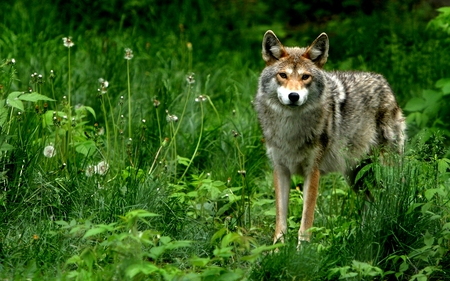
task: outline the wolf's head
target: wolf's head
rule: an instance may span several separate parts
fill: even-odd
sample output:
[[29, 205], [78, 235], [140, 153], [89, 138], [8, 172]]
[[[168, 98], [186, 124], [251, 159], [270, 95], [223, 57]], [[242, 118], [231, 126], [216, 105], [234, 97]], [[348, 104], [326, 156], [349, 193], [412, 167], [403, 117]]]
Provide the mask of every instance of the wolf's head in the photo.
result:
[[318, 98], [323, 87], [322, 68], [327, 61], [329, 45], [328, 36], [324, 33], [320, 34], [309, 47], [304, 48], [296, 47], [284, 47], [273, 32], [270, 30], [265, 33], [262, 44], [262, 57], [266, 63], [266, 67], [261, 76], [261, 84], [265, 89], [265, 94], [271, 95], [276, 93], [279, 102], [284, 105], [294, 107], [304, 105], [308, 99]]

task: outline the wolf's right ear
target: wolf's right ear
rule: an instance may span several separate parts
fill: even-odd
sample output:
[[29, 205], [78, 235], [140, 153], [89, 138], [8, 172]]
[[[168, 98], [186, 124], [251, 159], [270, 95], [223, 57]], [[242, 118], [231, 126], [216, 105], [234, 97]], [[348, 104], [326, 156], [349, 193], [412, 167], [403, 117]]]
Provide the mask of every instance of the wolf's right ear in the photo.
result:
[[273, 31], [269, 30], [265, 33], [262, 44], [262, 56], [264, 60], [268, 65], [285, 56], [286, 56], [286, 51], [284, 47], [276, 36]]

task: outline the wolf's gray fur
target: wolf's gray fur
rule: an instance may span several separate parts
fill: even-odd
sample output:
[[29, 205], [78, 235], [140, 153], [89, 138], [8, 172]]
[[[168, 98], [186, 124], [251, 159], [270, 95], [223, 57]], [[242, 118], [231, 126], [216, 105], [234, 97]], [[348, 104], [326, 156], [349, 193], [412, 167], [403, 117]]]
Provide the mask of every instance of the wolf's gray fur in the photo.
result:
[[[304, 176], [306, 181], [316, 167], [322, 174], [330, 172], [340, 172], [351, 179], [358, 161], [372, 152], [379, 149], [402, 152], [405, 138], [405, 121], [391, 88], [382, 75], [368, 72], [356, 72], [324, 71], [322, 67], [328, 58], [328, 37], [323, 33], [307, 48], [289, 48], [283, 46], [273, 32], [267, 31], [263, 41], [263, 55], [266, 65], [260, 76], [258, 90], [255, 100], [255, 106], [263, 132], [267, 149], [267, 153], [273, 164], [276, 175], [275, 187], [285, 191], [288, 187], [278, 185], [290, 184], [287, 178], [294, 174]], [[284, 226], [280, 226], [283, 233], [275, 233], [277, 240], [285, 231]], [[296, 82], [295, 88], [283, 85], [289, 85]], [[305, 235], [304, 228], [299, 235]], [[286, 201], [286, 194], [282, 200]]]

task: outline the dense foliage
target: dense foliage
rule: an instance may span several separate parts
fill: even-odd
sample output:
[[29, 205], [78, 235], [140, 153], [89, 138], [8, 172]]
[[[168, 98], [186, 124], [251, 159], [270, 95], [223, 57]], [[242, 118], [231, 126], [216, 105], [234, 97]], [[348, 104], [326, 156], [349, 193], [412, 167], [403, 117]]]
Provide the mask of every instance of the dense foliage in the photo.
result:
[[[450, 276], [450, 162], [449, 157], [450, 117], [450, 6], [437, 10], [432, 1], [316, 1], [312, 4], [295, 1], [168, 1], [154, 0], [132, 1], [16, 1], [1, 1], [0, 47], [0, 278], [8, 280], [346, 280], [448, 280]], [[261, 39], [267, 29], [273, 29], [286, 45], [306, 45], [322, 31], [330, 36], [330, 55], [326, 69], [375, 71], [382, 73], [391, 84], [407, 117], [409, 139], [405, 154], [383, 165], [375, 158], [359, 175], [372, 190], [375, 199], [371, 204], [350, 190], [341, 175], [332, 174], [322, 178], [312, 241], [297, 249], [296, 240], [303, 201], [300, 178], [294, 178], [292, 185], [286, 245], [272, 245], [275, 210], [271, 171], [252, 103], [263, 62], [261, 58]]]

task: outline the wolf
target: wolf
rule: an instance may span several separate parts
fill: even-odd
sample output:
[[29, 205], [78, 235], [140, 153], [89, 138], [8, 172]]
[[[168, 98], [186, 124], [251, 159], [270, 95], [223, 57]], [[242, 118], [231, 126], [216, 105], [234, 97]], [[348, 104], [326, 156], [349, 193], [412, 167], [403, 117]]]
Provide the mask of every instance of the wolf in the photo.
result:
[[284, 241], [283, 236], [287, 230], [287, 217], [291, 176], [299, 175], [304, 177], [302, 218], [298, 234], [298, 243], [311, 240], [308, 229], [312, 228], [320, 176], [330, 172], [340, 172], [354, 189], [359, 187], [354, 183], [359, 167], [359, 162], [377, 151], [384, 153], [402, 153], [406, 136], [405, 119], [389, 84], [382, 75], [369, 72], [343, 71], [326, 71], [322, 69], [328, 58], [329, 40], [326, 33], [321, 34], [307, 47], [284, 47], [273, 31], [269, 30], [265, 33], [262, 43], [262, 57], [266, 65], [260, 76], [254, 104], [262, 130], [268, 156], [272, 163], [276, 202], [276, 220], [274, 242]]

